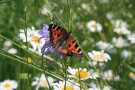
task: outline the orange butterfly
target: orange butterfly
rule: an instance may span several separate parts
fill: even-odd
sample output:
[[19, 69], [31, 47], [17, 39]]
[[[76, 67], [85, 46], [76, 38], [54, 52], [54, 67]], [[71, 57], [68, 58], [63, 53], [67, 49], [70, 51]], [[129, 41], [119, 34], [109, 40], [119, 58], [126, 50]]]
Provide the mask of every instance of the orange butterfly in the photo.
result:
[[77, 55], [81, 55], [82, 53], [80, 48], [73, 38], [69, 35], [71, 34], [67, 32], [66, 29], [63, 28], [59, 26], [54, 24], [50, 24], [49, 27], [49, 29], [48, 29], [50, 32], [50, 40], [53, 44], [54, 49], [55, 48], [57, 48], [58, 52], [60, 52], [60, 53], [65, 55], [72, 56], [73, 54]]

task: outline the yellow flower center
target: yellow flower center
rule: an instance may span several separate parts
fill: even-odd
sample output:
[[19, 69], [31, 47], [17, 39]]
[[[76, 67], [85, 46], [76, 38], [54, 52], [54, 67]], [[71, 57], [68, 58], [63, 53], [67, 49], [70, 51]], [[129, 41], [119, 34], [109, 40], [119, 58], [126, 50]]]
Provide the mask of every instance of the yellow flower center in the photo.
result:
[[108, 80], [113, 80], [113, 76], [111, 75], [112, 76], [108, 76]]
[[29, 56], [28, 58], [28, 62], [32, 62], [32, 60]]
[[48, 84], [46, 80], [44, 80], [40, 82], [44, 85], [47, 85]]
[[7, 83], [3, 86], [6, 88], [10, 88], [11, 86], [11, 84]]
[[32, 35], [31, 37], [34, 42], [37, 43], [41, 44], [43, 42], [41, 40], [39, 41], [38, 42], [39, 36], [35, 35]]
[[84, 78], [88, 77], [88, 72], [83, 70], [79, 70], [81, 71], [76, 71], [75, 74], [75, 76], [79, 78], [80, 76], [80, 78]]
[[32, 62], [32, 60], [29, 56], [28, 58], [24, 57], [24, 59], [30, 63]]
[[124, 33], [122, 29], [121, 29], [119, 33], [122, 34]]
[[121, 24], [117, 25], [121, 28], [122, 26], [122, 22], [119, 23]]
[[96, 28], [97, 24], [96, 26], [96, 23], [93, 23], [92, 26], [94, 28]]
[[75, 89], [71, 86], [66, 86], [66, 88], [63, 87], [62, 90], [73, 90]]
[[93, 56], [94, 60], [104, 60], [104, 55], [102, 54], [96, 54]]
[[135, 74], [132, 72], [130, 72], [129, 75], [129, 77], [133, 78], [134, 76], [135, 78]]

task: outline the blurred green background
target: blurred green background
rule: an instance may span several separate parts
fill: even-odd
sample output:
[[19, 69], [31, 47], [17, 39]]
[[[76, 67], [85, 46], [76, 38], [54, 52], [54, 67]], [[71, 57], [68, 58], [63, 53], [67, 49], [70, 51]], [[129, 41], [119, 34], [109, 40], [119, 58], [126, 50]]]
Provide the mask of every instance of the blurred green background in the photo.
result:
[[[39, 62], [39, 58], [27, 53], [27, 52], [23, 50], [19, 47], [13, 44], [9, 47], [4, 46], [4, 42], [8, 39], [16, 43], [20, 46], [25, 45], [27, 44], [25, 43], [24, 43], [20, 40], [18, 36], [20, 31], [19, 32], [20, 29], [29, 28], [33, 25], [38, 31], [38, 29], [42, 29], [42, 24], [44, 23], [49, 24], [52, 22], [56, 24], [60, 25], [64, 27], [70, 31], [74, 37], [79, 43], [85, 52], [86, 53], [90, 52], [92, 50], [99, 50], [99, 48], [95, 47], [95, 43], [98, 41], [102, 40], [106, 40], [107, 42], [111, 42], [113, 37], [118, 37], [119, 35], [113, 32], [113, 28], [114, 28], [110, 21], [108, 20], [107, 15], [109, 12], [113, 13], [113, 19], [121, 19], [125, 21], [129, 24], [131, 32], [134, 32], [135, 28], [135, 0], [0, 0], [0, 35], [6, 37], [7, 39], [0, 37], [0, 45], [1, 53], [10, 57], [15, 57], [13, 56], [5, 53], [4, 51], [8, 51], [12, 47], [16, 49], [17, 51], [16, 55], [21, 57], [24, 58], [28, 56], [31, 57], [34, 64], [41, 65], [41, 62]], [[128, 47], [122, 48], [115, 48], [117, 49], [116, 53], [109, 53], [111, 57], [111, 61], [105, 63], [105, 64], [104, 68], [99, 68], [97, 65], [97, 69], [101, 70], [102, 72], [107, 70], [110, 69], [115, 73], [113, 74], [117, 74], [121, 77], [119, 81], [108, 81], [106, 82], [116, 90], [135, 90], [135, 81], [129, 77], [129, 73], [131, 72], [135, 72], [135, 56], [134, 58], [135, 50], [135, 45], [131, 43]], [[17, 80], [19, 84], [19, 88], [16, 90], [28, 90], [30, 89], [25, 88], [29, 86], [29, 81], [31, 82], [33, 77], [40, 73], [39, 71], [18, 62], [12, 59], [2, 55], [0, 55], [0, 82], [6, 79], [10, 79]], [[99, 22], [101, 23], [103, 27], [103, 31], [102, 32], [103, 36], [99, 33], [92, 33], [87, 29], [86, 25], [88, 21], [93, 20], [94, 20]], [[126, 49], [132, 52], [132, 56], [129, 58], [122, 58], [120, 52], [125, 49]], [[85, 55], [80, 62], [79, 66], [84, 67], [89, 66], [86, 64]], [[56, 67], [51, 67], [51, 64], [46, 66], [48, 71], [57, 72], [55, 68]], [[75, 67], [77, 66], [75, 58], [73, 57], [70, 63], [70, 65]], [[30, 73], [30, 80], [23, 78], [22, 74], [28, 74], [26, 73]], [[53, 58], [57, 61], [58, 61], [58, 57], [54, 56]], [[44, 8], [47, 8], [49, 13], [46, 13], [46, 9]], [[83, 7], [83, 4], [87, 4], [86, 7]], [[122, 35], [120, 35], [124, 38], [126, 38], [126, 36]], [[102, 82], [100, 79], [96, 81]], [[85, 82], [88, 84], [90, 83]]]

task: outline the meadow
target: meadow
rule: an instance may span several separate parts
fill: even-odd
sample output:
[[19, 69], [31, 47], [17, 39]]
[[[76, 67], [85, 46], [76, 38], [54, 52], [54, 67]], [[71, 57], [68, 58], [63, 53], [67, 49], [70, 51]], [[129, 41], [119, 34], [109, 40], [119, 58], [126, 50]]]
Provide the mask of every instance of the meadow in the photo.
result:
[[0, 0], [0, 90], [135, 90], [135, 9], [135, 0]]

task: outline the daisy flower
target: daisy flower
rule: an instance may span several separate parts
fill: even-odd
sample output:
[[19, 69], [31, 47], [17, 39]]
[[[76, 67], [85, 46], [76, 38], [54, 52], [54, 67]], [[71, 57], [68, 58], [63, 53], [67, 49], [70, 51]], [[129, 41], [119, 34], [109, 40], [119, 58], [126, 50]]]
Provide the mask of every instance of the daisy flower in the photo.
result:
[[11, 54], [17, 54], [17, 52], [18, 52], [16, 48], [12, 47], [12, 43], [10, 41], [6, 41], [4, 42], [4, 46], [3, 50], [4, 50]]
[[116, 81], [120, 80], [120, 76], [119, 75], [115, 75], [114, 77], [113, 72], [112, 70], [108, 70], [103, 73], [103, 77], [104, 79], [109, 81], [112, 80]]
[[121, 37], [117, 38], [115, 36], [112, 40], [112, 44], [113, 43], [115, 47], [120, 48], [121, 48], [125, 47], [129, 45], [127, 41], [128, 40], [126, 40]]
[[113, 20], [114, 16], [115, 15], [111, 12], [109, 12], [106, 14], [106, 18], [110, 20], [111, 22]]
[[0, 82], [0, 90], [12, 90], [17, 89], [18, 85], [18, 83], [16, 81], [12, 80], [6, 80], [2, 82]]
[[48, 15], [49, 14], [49, 10], [47, 6], [48, 5], [44, 5], [41, 10], [40, 10], [42, 15]]
[[79, 78], [79, 76], [81, 80], [84, 80], [89, 78], [96, 79], [99, 75], [95, 72], [93, 70], [89, 71], [88, 72], [86, 68], [82, 69], [80, 67], [78, 71], [78, 69], [73, 69], [75, 68], [68, 67], [68, 71], [71, 75], [68, 76], [75, 78]]
[[91, 10], [90, 5], [87, 3], [82, 3], [81, 5], [82, 9], [83, 9], [88, 12], [92, 11]]
[[[42, 39], [39, 41], [38, 41], [41, 36], [42, 35], [38, 34], [38, 30], [37, 32], [34, 27], [30, 27], [32, 28], [27, 28], [27, 41], [31, 44], [34, 51], [36, 51], [41, 52], [41, 48], [44, 44], [44, 40]], [[23, 29], [21, 29], [20, 32], [19, 36], [22, 41], [23, 39], [23, 42], [26, 42], [26, 38], [25, 33]]]
[[128, 27], [129, 27], [125, 21], [121, 20], [116, 20], [114, 23], [114, 28], [115, 26], [114, 31], [115, 32], [118, 34], [120, 34], [127, 35], [131, 33], [128, 29]]
[[110, 86], [104, 86], [103, 89], [101, 89], [98, 87], [89, 88], [88, 90], [112, 90]]
[[97, 65], [101, 67], [102, 68], [104, 68], [104, 62], [99, 62], [95, 61], [91, 60], [93, 61], [88, 61], [87, 64], [91, 66], [96, 66]]
[[120, 34], [127, 35], [131, 33], [127, 28], [123, 27], [119, 28], [114, 28], [114, 32], [117, 32], [115, 33]]
[[9, 41], [5, 41], [4, 43], [4, 47], [6, 47], [7, 48], [12, 46], [12, 43]]
[[111, 70], [107, 70], [109, 71], [105, 71], [103, 75], [104, 79], [109, 80], [113, 80], [113, 71]]
[[44, 74], [43, 74], [39, 77], [35, 77], [34, 79], [36, 80], [32, 82], [32, 86], [36, 86], [36, 90], [39, 90], [39, 88], [49, 88], [49, 87], [48, 83], [49, 82], [50, 86], [51, 84], [52, 86], [54, 81], [52, 77], [47, 77], [48, 81], [48, 82], [47, 82], [46, 78]]
[[93, 82], [91, 82], [90, 85], [91, 88], [87, 89], [90, 90], [111, 90], [113, 89], [109, 86], [103, 86], [102, 89]]
[[93, 87], [95, 88], [90, 88], [87, 90], [102, 90], [98, 87]]
[[7, 50], [7, 52], [13, 54], [17, 54], [17, 52], [18, 52], [16, 48], [11, 48]]
[[135, 33], [131, 34], [127, 36], [128, 39], [132, 44], [135, 43]]
[[100, 41], [96, 43], [96, 47], [97, 45], [101, 50], [112, 51], [110, 50], [114, 49], [113, 45], [109, 43], [102, 41]]
[[80, 90], [80, 87], [76, 86], [75, 84], [68, 81], [66, 81], [66, 89], [65, 86], [65, 81], [59, 81], [59, 83], [55, 83], [53, 87], [54, 89], [52, 90], [64, 90], [65, 87], [65, 90]]
[[104, 85], [103, 90], [111, 90], [113, 89], [109, 86], [105, 86]]
[[101, 32], [102, 30], [102, 25], [99, 23], [93, 20], [91, 22], [90, 20], [87, 24], [87, 28], [92, 32]]
[[114, 27], [119, 28], [123, 27], [128, 28], [129, 27], [127, 23], [125, 21], [121, 20], [116, 20], [114, 23]]
[[121, 53], [121, 57], [126, 58], [131, 57], [132, 56], [132, 52], [127, 50], [123, 50]]
[[109, 54], [105, 53], [103, 52], [105, 51], [91, 51], [93, 52], [89, 52], [88, 54], [91, 59], [95, 61], [100, 61], [98, 62], [106, 61], [107, 63], [107, 61], [112, 59], [110, 58]]

